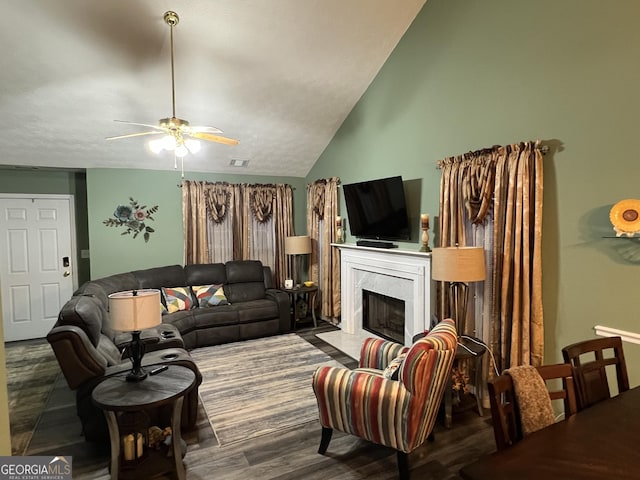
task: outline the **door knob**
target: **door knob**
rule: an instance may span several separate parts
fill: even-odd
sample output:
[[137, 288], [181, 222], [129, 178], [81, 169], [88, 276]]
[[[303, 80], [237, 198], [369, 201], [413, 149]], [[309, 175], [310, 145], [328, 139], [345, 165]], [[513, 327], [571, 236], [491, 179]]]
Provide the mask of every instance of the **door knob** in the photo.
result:
[[66, 270], [63, 274], [64, 277], [66, 277], [70, 276], [71, 272], [67, 270], [67, 272]]

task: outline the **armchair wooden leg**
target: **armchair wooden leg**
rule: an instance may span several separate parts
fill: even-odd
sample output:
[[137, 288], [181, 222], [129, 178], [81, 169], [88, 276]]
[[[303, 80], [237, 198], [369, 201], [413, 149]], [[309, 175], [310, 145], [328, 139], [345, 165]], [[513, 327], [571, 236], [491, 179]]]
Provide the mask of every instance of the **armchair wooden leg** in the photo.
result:
[[409, 480], [410, 477], [409, 470], [408, 454], [399, 450], [397, 453], [397, 458], [399, 473], [399, 480]]
[[322, 427], [322, 433], [320, 446], [318, 452], [320, 454], [324, 454], [326, 451], [329, 445], [332, 435], [332, 428]]

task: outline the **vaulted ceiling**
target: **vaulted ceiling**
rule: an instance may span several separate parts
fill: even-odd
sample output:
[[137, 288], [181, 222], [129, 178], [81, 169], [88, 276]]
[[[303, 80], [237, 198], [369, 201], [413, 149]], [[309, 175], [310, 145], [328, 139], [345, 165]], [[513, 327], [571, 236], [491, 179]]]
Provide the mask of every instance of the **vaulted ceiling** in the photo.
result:
[[[162, 18], [168, 9], [177, 12], [181, 20], [174, 30], [175, 99], [176, 116], [196, 125], [214, 126], [241, 142], [236, 147], [204, 141], [201, 152], [185, 157], [185, 171], [304, 177], [380, 69], [426, 0], [123, 0], [94, 1], [78, 0], [19, 0], [4, 6], [0, 35], [2, 66], [0, 73], [0, 165], [75, 168], [133, 168], [173, 170], [175, 157], [169, 152], [154, 155], [147, 147], [149, 136], [106, 141], [105, 137], [145, 131], [150, 129], [116, 122], [121, 120], [153, 125], [172, 114], [170, 47], [170, 28]], [[249, 161], [246, 167], [230, 167], [231, 160]]]

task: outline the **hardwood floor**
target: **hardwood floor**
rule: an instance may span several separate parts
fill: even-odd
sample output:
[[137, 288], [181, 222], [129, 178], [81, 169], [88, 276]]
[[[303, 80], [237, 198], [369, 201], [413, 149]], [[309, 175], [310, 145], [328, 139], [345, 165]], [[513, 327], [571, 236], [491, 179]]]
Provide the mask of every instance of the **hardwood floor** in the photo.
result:
[[[251, 479], [271, 480], [328, 479], [351, 480], [363, 479], [384, 480], [397, 478], [396, 451], [335, 431], [326, 455], [317, 454], [320, 438], [320, 424], [314, 422], [286, 431], [223, 447], [219, 447], [204, 410], [200, 407], [196, 429], [182, 434], [188, 445], [185, 461], [188, 479], [246, 480]], [[80, 423], [76, 416], [74, 394], [68, 388], [63, 378], [59, 376], [27, 451], [28, 455], [64, 455], [73, 457], [74, 479], [108, 479], [108, 445], [101, 446], [85, 442], [81, 434]], [[458, 472], [461, 467], [479, 457], [495, 450], [489, 415], [480, 418], [474, 410], [466, 408], [454, 413], [453, 428], [445, 429], [441, 418], [434, 429], [435, 441], [427, 443], [410, 454], [409, 459], [413, 479], [459, 479]], [[320, 321], [318, 327], [299, 327], [296, 333], [350, 368], [355, 366], [354, 360], [314, 336], [336, 328]]]

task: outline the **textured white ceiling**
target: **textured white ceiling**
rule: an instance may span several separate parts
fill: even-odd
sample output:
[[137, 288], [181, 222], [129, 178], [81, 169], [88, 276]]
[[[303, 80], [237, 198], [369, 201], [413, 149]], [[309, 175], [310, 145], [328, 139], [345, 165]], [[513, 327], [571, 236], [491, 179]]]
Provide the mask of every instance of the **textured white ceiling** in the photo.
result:
[[[2, 64], [0, 72], [0, 165], [78, 168], [137, 168], [167, 170], [175, 168], [172, 153], [156, 155], [148, 151], [145, 137], [105, 142], [104, 137], [145, 130], [134, 126], [116, 123], [115, 119], [151, 124], [171, 115], [170, 30], [162, 18], [167, 9], [176, 11], [181, 19], [174, 31], [176, 115], [196, 125], [218, 126], [227, 136], [241, 140], [235, 147], [206, 142], [201, 152], [185, 158], [185, 170], [236, 174], [305, 176], [382, 66], [426, 0], [89, 0], [18, 0], [4, 6], [0, 37]], [[249, 160], [247, 168], [229, 167], [231, 159]]]

